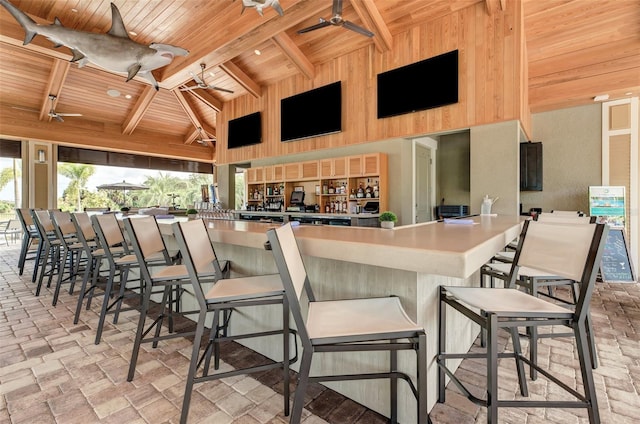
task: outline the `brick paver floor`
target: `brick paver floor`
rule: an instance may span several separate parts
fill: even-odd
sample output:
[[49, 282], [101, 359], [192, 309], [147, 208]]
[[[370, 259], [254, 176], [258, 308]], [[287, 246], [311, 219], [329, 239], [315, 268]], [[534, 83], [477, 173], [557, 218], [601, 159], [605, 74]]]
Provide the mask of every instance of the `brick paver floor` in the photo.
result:
[[[52, 291], [46, 288], [38, 298], [34, 296], [35, 286], [30, 279], [33, 264], [29, 263], [22, 278], [17, 273], [18, 244], [0, 247], [0, 423], [177, 423], [179, 419], [184, 384], [193, 340], [182, 338], [162, 342], [157, 350], [144, 345], [139, 358], [136, 377], [131, 383], [125, 380], [138, 312], [123, 313], [118, 324], [106, 324], [101, 344], [94, 345], [99, 299], [89, 311], [83, 310], [79, 324], [72, 323], [77, 296], [63, 292], [56, 307], [51, 306]], [[612, 284], [598, 283], [592, 303], [592, 313], [600, 366], [594, 373], [602, 422], [611, 424], [640, 423], [640, 288], [638, 284]], [[288, 423], [282, 412], [282, 379], [277, 371], [258, 375], [235, 377], [196, 386], [190, 410], [190, 422], [222, 424]], [[313, 385], [307, 397], [303, 423], [348, 423], [373, 424], [387, 422], [383, 417], [340, 395], [319, 385]], [[572, 385], [580, 379], [573, 340], [556, 338], [540, 340], [539, 359]], [[500, 423], [588, 423], [584, 409], [500, 409]], [[430, 413], [434, 423], [486, 423], [486, 411], [470, 403], [454, 389], [447, 389], [447, 403], [436, 405]], [[222, 354], [226, 367], [243, 366], [265, 359], [252, 351], [234, 343], [225, 345]], [[456, 373], [462, 380], [476, 387], [479, 395], [484, 382], [483, 364], [466, 359]], [[513, 361], [504, 360], [499, 369], [502, 398], [518, 397]], [[543, 378], [528, 383], [531, 396], [537, 399], [563, 395]]]

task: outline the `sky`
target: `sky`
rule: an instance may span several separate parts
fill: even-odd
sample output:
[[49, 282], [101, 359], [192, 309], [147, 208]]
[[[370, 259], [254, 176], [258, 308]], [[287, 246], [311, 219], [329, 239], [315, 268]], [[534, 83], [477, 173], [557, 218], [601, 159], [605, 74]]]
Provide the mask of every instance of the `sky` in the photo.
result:
[[[86, 187], [90, 192], [97, 192], [96, 186], [125, 181], [129, 183], [138, 184], [143, 184], [147, 176], [158, 176], [159, 171], [149, 170], [143, 170], [131, 168], [100, 166], [95, 165], [96, 170], [93, 176], [90, 178]], [[13, 201], [13, 183], [8, 183], [0, 192], [0, 200], [4, 200]], [[70, 181], [65, 177], [58, 175], [58, 196], [65, 190]], [[0, 158], [0, 169], [9, 168], [13, 167], [11, 158]], [[161, 171], [161, 173], [184, 178], [190, 173], [165, 171]]]

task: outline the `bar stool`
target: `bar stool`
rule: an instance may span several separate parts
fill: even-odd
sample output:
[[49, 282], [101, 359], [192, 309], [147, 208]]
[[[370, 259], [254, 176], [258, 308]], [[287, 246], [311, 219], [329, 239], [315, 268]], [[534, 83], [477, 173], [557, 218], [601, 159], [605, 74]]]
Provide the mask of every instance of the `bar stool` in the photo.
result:
[[32, 281], [36, 281], [36, 275], [38, 280], [35, 296], [39, 296], [45, 275], [48, 279], [46, 287], [50, 287], [53, 277], [58, 270], [60, 250], [60, 241], [56, 236], [53, 222], [48, 211], [44, 210], [30, 210], [38, 235], [38, 248], [36, 256], [36, 262], [33, 273]]
[[[194, 384], [233, 376], [265, 371], [281, 368], [284, 382], [284, 416], [289, 415], [289, 366], [297, 360], [297, 348], [293, 358], [289, 358], [290, 333], [295, 337], [296, 331], [289, 329], [289, 310], [287, 301], [279, 274], [252, 276], [233, 278], [222, 278], [223, 274], [203, 220], [200, 219], [182, 223], [174, 223], [172, 227], [182, 256], [182, 260], [187, 269], [193, 290], [200, 309], [188, 376], [183, 401], [181, 423], [187, 422], [192, 391]], [[212, 345], [225, 341], [262, 337], [282, 334], [282, 346], [283, 352], [282, 361], [224, 372], [209, 374], [209, 368]], [[233, 309], [262, 305], [282, 305], [282, 328], [235, 335], [221, 334], [218, 324], [221, 312]], [[204, 335], [205, 323], [209, 312], [213, 312], [212, 333], [202, 356], [200, 356], [200, 341]], [[214, 283], [205, 295], [203, 284]], [[199, 366], [204, 360], [204, 365], [201, 376], [197, 376]]]
[[[60, 291], [62, 285], [65, 281], [69, 283], [69, 294], [73, 293], [74, 288], [77, 275], [80, 271], [82, 266], [86, 266], [87, 258], [82, 257], [84, 248], [78, 237], [76, 227], [72, 222], [70, 213], [57, 210], [52, 210], [50, 214], [53, 224], [56, 236], [60, 243], [60, 253], [59, 258], [57, 280], [51, 305], [56, 306]], [[65, 270], [67, 270], [68, 277], [64, 279]]]
[[[130, 249], [115, 214], [100, 214], [89, 217], [101, 247], [101, 261], [106, 259], [109, 267], [105, 283], [103, 300], [99, 317], [95, 340], [95, 345], [100, 343], [105, 321], [108, 314], [114, 313], [113, 323], [116, 324], [120, 312], [137, 309], [139, 307], [132, 307], [122, 308], [122, 302], [125, 297], [139, 296], [141, 305], [142, 301], [142, 289], [139, 284], [131, 289], [138, 290], [138, 293], [125, 294], [130, 268], [138, 268], [138, 258]], [[94, 276], [93, 283], [89, 290], [87, 304], [88, 310], [95, 290], [99, 283], [97, 276]], [[115, 292], [116, 276], [119, 287], [118, 294], [114, 300]], [[76, 312], [77, 316], [82, 305], [80, 300]], [[140, 282], [139, 278], [135, 281]]]
[[[32, 252], [31, 257], [29, 257], [29, 252], [32, 247], [34, 242], [37, 242], [39, 236], [31, 215], [28, 208], [16, 208], [17, 216], [22, 228], [22, 241], [20, 254], [18, 262], [19, 275], [23, 274], [25, 263], [28, 260], [35, 260], [36, 252]], [[35, 282], [35, 278], [33, 278], [31, 282]]]
[[[157, 347], [159, 341], [165, 340], [177, 337], [186, 337], [194, 335], [196, 331], [182, 332], [174, 332], [174, 308], [178, 309], [176, 305], [180, 300], [179, 294], [174, 299], [174, 294], [185, 284], [191, 284], [188, 271], [183, 264], [175, 264], [167, 250], [159, 228], [154, 216], [125, 217], [124, 226], [139, 266], [141, 282], [143, 289], [143, 299], [140, 308], [140, 314], [126, 381], [133, 381], [140, 347], [142, 343], [152, 343], [153, 348]], [[145, 321], [149, 312], [151, 296], [157, 287], [162, 291], [161, 310], [151, 324], [147, 327]], [[161, 335], [162, 325], [167, 320], [168, 334]], [[199, 313], [199, 311], [180, 311], [184, 315]]]
[[[275, 229], [268, 230], [267, 234], [303, 347], [303, 352], [290, 422], [296, 424], [300, 423], [306, 390], [310, 382], [377, 379], [386, 378], [390, 380], [391, 407], [390, 416], [392, 424], [397, 422], [397, 389], [398, 377], [406, 381], [417, 400], [417, 423], [422, 424], [430, 421], [427, 409], [426, 377], [427, 373], [426, 335], [424, 330], [408, 317], [397, 297], [390, 297], [319, 301], [315, 299], [291, 225], [286, 224]], [[389, 351], [389, 372], [366, 373], [346, 375], [309, 376], [313, 354], [317, 352], [377, 352]], [[416, 354], [417, 379], [415, 386], [409, 375], [397, 370], [397, 352], [403, 350], [413, 350]], [[303, 292], [308, 299], [308, 305], [300, 305]], [[306, 318], [302, 314], [303, 309], [308, 310]]]
[[[609, 228], [602, 224], [589, 225], [553, 224], [526, 220], [520, 239], [520, 243], [510, 271], [507, 288], [440, 287], [439, 350], [437, 361], [439, 368], [439, 402], [445, 403], [445, 374], [471, 402], [488, 408], [487, 422], [498, 423], [498, 407], [512, 407], [587, 408], [590, 424], [599, 423], [599, 417], [595, 387], [590, 359], [586, 323], [589, 305]], [[571, 328], [576, 341], [584, 394], [579, 392], [522, 354], [517, 330], [519, 326], [530, 327], [553, 326], [564, 325]], [[523, 364], [526, 363], [578, 400], [499, 400], [498, 395], [498, 358], [514, 357], [522, 396], [528, 396]], [[574, 310], [570, 310], [562, 306], [516, 289], [515, 284], [521, 267], [529, 267], [542, 270], [550, 274], [579, 282], [580, 294]], [[452, 353], [447, 351], [447, 306], [451, 307], [481, 326], [487, 333], [487, 347], [485, 353]], [[487, 369], [487, 396], [485, 400], [473, 396], [447, 366], [447, 360], [452, 359], [472, 358], [485, 358]], [[513, 341], [513, 352], [497, 352], [498, 329], [509, 330]]]
[[[516, 285], [524, 289], [533, 296], [543, 296], [569, 308], [574, 308], [578, 300], [579, 289], [577, 282], [541, 270], [528, 267], [521, 267], [518, 272], [518, 276], [516, 280]], [[494, 287], [496, 279], [503, 281], [505, 287], [508, 281], [515, 252], [510, 250], [495, 255], [492, 262], [481, 267], [481, 286], [486, 288], [486, 279], [489, 278], [490, 287]], [[567, 214], [537, 214], [535, 221], [559, 224], [595, 224], [595, 217], [583, 216], [576, 213]], [[537, 338], [548, 338], [573, 336], [572, 332], [553, 332], [538, 334], [536, 327], [527, 329], [527, 335], [530, 339], [530, 360], [535, 363], [537, 359]], [[590, 314], [587, 314], [586, 321], [590, 355], [593, 369], [597, 369], [598, 363]], [[567, 299], [556, 294], [556, 287], [569, 287], [571, 299]], [[535, 380], [538, 375], [533, 367], [530, 371], [531, 378]], [[481, 346], [485, 347], [485, 331], [481, 332]]]

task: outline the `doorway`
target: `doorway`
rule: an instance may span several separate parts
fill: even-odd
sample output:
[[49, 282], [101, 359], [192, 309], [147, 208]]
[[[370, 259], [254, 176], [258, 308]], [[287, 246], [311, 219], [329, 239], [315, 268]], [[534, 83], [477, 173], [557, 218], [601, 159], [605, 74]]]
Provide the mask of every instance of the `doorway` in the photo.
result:
[[422, 138], [424, 139], [414, 140], [414, 218], [413, 223], [423, 223], [433, 220], [434, 184], [434, 166], [432, 158], [432, 150], [437, 149], [437, 141], [429, 138]]

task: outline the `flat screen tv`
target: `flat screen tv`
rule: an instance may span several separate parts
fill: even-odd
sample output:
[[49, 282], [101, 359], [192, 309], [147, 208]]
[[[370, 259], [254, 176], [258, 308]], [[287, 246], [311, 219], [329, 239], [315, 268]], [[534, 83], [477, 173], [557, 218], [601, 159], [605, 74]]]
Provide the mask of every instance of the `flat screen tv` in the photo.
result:
[[342, 116], [341, 109], [342, 105], [341, 94], [341, 80], [318, 88], [285, 98], [281, 100], [281, 141], [284, 142], [334, 133], [341, 131]]
[[228, 149], [252, 145], [261, 143], [262, 139], [261, 116], [261, 112], [257, 112], [237, 118], [228, 121]]
[[381, 73], [377, 75], [377, 115], [378, 119], [444, 106], [458, 102], [458, 50], [449, 52], [405, 66]]

